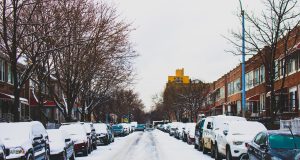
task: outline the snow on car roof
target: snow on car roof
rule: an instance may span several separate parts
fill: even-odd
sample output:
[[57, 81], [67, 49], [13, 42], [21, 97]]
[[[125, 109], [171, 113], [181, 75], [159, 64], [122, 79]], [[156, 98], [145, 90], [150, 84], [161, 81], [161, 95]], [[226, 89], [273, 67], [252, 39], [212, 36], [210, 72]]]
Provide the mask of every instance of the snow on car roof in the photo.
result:
[[265, 131], [267, 130], [265, 126], [262, 124], [258, 122], [242, 121], [238, 121], [240, 122], [229, 122], [228, 124], [229, 130], [228, 130], [230, 134], [257, 134], [258, 132]]
[[49, 138], [50, 141], [58, 141], [56, 140], [64, 141], [64, 138], [62, 134], [61, 130], [57, 129], [51, 129], [47, 130], [47, 131]]
[[96, 131], [96, 133], [102, 132], [106, 132], [107, 130], [107, 125], [104, 123], [97, 123], [93, 124], [93, 125]]

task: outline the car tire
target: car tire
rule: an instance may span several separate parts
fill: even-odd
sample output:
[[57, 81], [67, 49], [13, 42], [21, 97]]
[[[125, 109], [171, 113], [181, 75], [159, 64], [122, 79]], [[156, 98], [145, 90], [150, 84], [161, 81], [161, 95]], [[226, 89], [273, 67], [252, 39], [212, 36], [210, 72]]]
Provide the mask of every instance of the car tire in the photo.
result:
[[68, 160], [67, 154], [65, 150], [64, 152], [63, 150], [62, 155], [63, 160]]
[[233, 160], [230, 149], [230, 148], [229, 146], [226, 150], [226, 160]]
[[211, 158], [215, 158], [215, 150], [214, 152], [215, 147], [211, 141], [211, 145], [210, 154]]
[[201, 141], [200, 141], [198, 146], [198, 150], [201, 151], [203, 151], [203, 146]]
[[198, 146], [195, 142], [194, 147], [194, 149], [198, 149]]
[[215, 156], [215, 160], [222, 160], [221, 156], [218, 150], [217, 144], [216, 143], [214, 151], [215, 153], [214, 158]]
[[89, 150], [88, 145], [83, 152], [83, 156], [88, 156], [89, 152]]
[[208, 149], [206, 147], [205, 149], [204, 143], [202, 143], [203, 149], [203, 154], [207, 154], [208, 153]]
[[75, 153], [74, 151], [72, 155], [69, 159], [70, 160], [75, 160]]
[[34, 160], [33, 154], [29, 153], [27, 156], [26, 160]]

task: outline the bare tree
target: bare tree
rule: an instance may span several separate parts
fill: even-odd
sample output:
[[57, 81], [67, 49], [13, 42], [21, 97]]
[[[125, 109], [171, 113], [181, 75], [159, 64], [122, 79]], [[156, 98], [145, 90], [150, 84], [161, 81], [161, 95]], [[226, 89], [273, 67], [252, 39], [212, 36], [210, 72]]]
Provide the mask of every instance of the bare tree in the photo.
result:
[[[18, 109], [20, 104], [20, 93], [25, 84], [29, 79], [35, 70], [40, 61], [42, 61], [49, 52], [55, 48], [48, 48], [44, 46], [45, 41], [51, 36], [56, 27], [53, 23], [53, 12], [49, 8], [51, 1], [39, 0], [4, 0], [0, 2], [1, 9], [0, 10], [1, 15], [0, 22], [0, 50], [9, 57], [11, 67], [12, 77], [8, 77], [14, 86], [14, 103], [13, 112], [15, 122], [20, 120]], [[25, 64], [25, 67], [18, 67], [19, 63]]]
[[[266, 74], [266, 90], [270, 92], [270, 112], [268, 113], [271, 117], [275, 118], [278, 112], [278, 111], [282, 110], [283, 105], [276, 105], [275, 94], [274, 87], [275, 89], [275, 82], [279, 79], [278, 68], [280, 67], [282, 79], [281, 80], [281, 89], [279, 89], [280, 98], [282, 99], [283, 91], [285, 80], [287, 64], [289, 63], [289, 54], [291, 53], [291, 49], [299, 40], [299, 17], [300, 13], [298, 4], [299, 5], [297, 0], [265, 0], [263, 1], [265, 9], [261, 14], [257, 16], [253, 14], [249, 14], [245, 13], [245, 17], [246, 23], [248, 27], [245, 31], [245, 35], [246, 47], [247, 54], [258, 54], [259, 60], [253, 63], [260, 63], [265, 66]], [[236, 51], [231, 51], [233, 54], [240, 55], [242, 46], [238, 43], [242, 38], [242, 33], [238, 32], [232, 32], [233, 39], [226, 38], [236, 47]], [[278, 63], [279, 60], [282, 63]], [[279, 100], [280, 103], [283, 100]]]
[[[63, 114], [66, 121], [72, 121], [72, 110], [78, 98], [81, 98], [87, 100], [84, 104], [84, 110], [92, 111], [95, 106], [99, 103], [101, 98], [109, 85], [107, 79], [100, 79], [109, 77], [108, 71], [112, 71], [112, 68], [106, 68], [109, 67], [119, 67], [123, 69], [124, 73], [128, 73], [126, 69], [130, 70], [131, 66], [131, 59], [136, 56], [132, 50], [129, 40], [129, 33], [131, 32], [130, 25], [118, 19], [118, 15], [116, 13], [116, 9], [102, 2], [98, 4], [91, 0], [63, 0], [58, 2], [59, 4], [56, 10], [57, 15], [56, 16], [57, 23], [63, 23], [63, 27], [56, 33], [60, 35], [56, 40], [57, 47], [61, 45], [66, 46], [59, 50], [57, 50], [55, 56], [52, 57], [54, 64], [54, 74], [58, 81], [58, 85], [62, 90], [62, 97], [60, 97], [54, 92], [52, 92], [54, 100]], [[86, 95], [82, 94], [82, 98], [79, 94], [86, 90], [90, 90]], [[106, 73], [108, 77], [104, 77]]]

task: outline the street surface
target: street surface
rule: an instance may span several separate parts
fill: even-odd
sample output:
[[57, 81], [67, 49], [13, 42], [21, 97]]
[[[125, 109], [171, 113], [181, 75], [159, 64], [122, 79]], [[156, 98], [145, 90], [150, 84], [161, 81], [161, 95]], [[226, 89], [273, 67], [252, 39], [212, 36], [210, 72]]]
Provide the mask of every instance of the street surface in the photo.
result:
[[203, 153], [195, 150], [193, 145], [188, 145], [188, 144], [169, 136], [167, 133], [162, 132], [158, 130], [152, 130], [154, 131], [135, 132], [125, 137], [119, 137], [115, 139], [115, 142], [107, 146], [98, 146], [98, 149], [94, 151], [87, 157], [77, 157], [76, 160], [139, 160], [183, 160], [187, 159], [192, 160], [212, 160], [208, 155], [203, 155]]

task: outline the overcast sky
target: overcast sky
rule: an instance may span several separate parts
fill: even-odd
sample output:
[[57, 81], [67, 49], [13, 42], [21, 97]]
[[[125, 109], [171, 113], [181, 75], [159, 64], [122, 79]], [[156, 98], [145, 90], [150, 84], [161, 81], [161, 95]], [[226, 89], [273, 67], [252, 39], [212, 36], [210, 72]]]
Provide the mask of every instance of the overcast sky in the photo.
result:
[[[141, 97], [145, 105], [149, 108], [152, 104], [152, 99], [153, 95], [162, 93], [166, 83], [168, 75], [174, 75], [177, 68], [185, 68], [185, 74], [194, 79], [199, 79], [209, 83], [216, 80], [239, 64], [241, 57], [224, 52], [233, 46], [221, 36], [229, 36], [229, 30], [239, 30], [241, 27], [238, 19], [235, 15], [239, 12], [239, 0], [113, 0], [120, 14], [126, 21], [131, 22], [136, 29], [132, 34], [131, 38], [136, 50], [140, 55], [135, 61], [135, 66], [137, 74], [136, 83], [134, 87]], [[247, 11], [261, 8], [261, 0], [244, 0], [243, 5], [247, 7]]]

